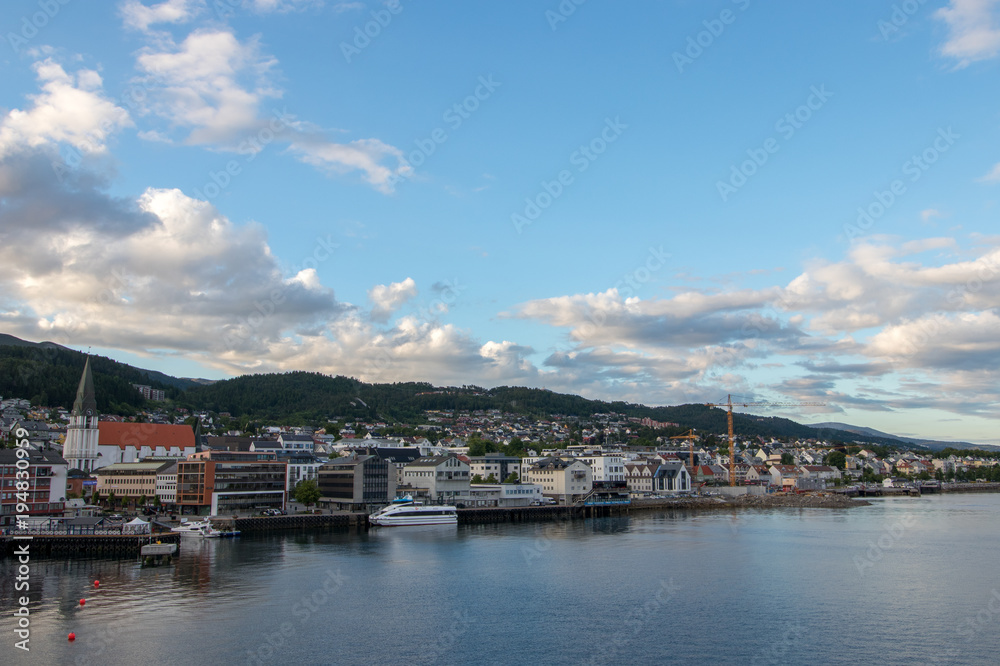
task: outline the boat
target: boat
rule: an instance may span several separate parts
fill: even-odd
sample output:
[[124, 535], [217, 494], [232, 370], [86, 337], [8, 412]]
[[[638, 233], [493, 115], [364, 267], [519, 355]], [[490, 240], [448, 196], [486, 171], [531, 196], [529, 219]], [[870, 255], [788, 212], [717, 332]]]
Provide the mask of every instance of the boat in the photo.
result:
[[370, 515], [369, 519], [372, 524], [383, 526], [449, 525], [457, 525], [457, 514], [456, 507], [439, 505], [425, 505], [421, 502], [414, 501], [408, 497], [396, 499], [388, 506]]
[[205, 538], [218, 538], [226, 534], [214, 528], [208, 519], [203, 521], [191, 521], [185, 522], [171, 530], [174, 533], [178, 533], [183, 537], [187, 536]]

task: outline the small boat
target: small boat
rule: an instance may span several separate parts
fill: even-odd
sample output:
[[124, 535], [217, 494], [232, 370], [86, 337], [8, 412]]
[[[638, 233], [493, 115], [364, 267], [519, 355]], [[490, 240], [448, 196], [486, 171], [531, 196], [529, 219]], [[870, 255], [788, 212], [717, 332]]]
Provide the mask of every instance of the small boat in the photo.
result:
[[452, 506], [425, 505], [421, 502], [416, 502], [408, 497], [396, 499], [388, 506], [369, 516], [370, 522], [376, 525], [385, 526], [447, 525], [457, 525], [457, 514], [456, 507]]
[[208, 519], [203, 521], [193, 521], [185, 522], [171, 530], [174, 533], [178, 533], [183, 537], [187, 536], [205, 538], [220, 538], [224, 533], [214, 528]]

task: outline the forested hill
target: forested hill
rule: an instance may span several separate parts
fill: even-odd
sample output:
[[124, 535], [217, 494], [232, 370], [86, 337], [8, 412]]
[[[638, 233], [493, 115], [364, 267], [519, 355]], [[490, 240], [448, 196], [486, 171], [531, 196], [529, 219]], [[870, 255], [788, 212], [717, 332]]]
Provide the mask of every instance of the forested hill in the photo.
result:
[[[248, 375], [188, 389], [178, 400], [178, 404], [190, 408], [230, 413], [234, 417], [243, 417], [278, 422], [323, 422], [336, 416], [348, 419], [420, 422], [424, 410], [494, 410], [543, 418], [553, 415], [586, 417], [609, 412], [679, 424], [676, 429], [678, 433], [690, 428], [723, 435], [727, 429], [725, 411], [697, 404], [664, 407], [650, 407], [634, 403], [601, 401], [539, 389], [507, 386], [488, 389], [472, 386], [442, 388], [426, 383], [367, 384], [354, 379], [303, 372], [281, 374]], [[843, 431], [815, 429], [787, 419], [736, 413], [733, 418], [740, 436], [757, 437], [847, 439]], [[899, 440], [875, 437], [863, 439], [874, 444], [900, 446]]]
[[[26, 343], [10, 336], [4, 336], [3, 342], [17, 341], [17, 343], [0, 345], [0, 396], [29, 399], [36, 406], [72, 408], [85, 363], [86, 354], [50, 343]], [[91, 366], [94, 379], [98, 409], [103, 412], [129, 415], [146, 404], [146, 399], [131, 385], [142, 384], [165, 390], [170, 398], [181, 394], [179, 383], [185, 386], [193, 383], [136, 368], [101, 356], [91, 356]], [[174, 381], [169, 383], [161, 381], [160, 376]]]

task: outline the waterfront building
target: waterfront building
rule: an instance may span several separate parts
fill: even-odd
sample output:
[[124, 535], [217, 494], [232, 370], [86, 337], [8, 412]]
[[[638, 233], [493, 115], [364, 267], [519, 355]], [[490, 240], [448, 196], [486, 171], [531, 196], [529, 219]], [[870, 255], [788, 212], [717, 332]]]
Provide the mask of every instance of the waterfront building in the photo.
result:
[[320, 503], [329, 507], [335, 507], [339, 509], [364, 510], [387, 504], [395, 495], [396, 487], [396, 475], [389, 461], [376, 455], [352, 453], [346, 456], [329, 461], [320, 467], [317, 474], [317, 482], [321, 495]]
[[543, 487], [538, 484], [499, 484], [471, 484], [468, 499], [460, 498], [461, 502], [467, 506], [480, 507], [522, 507], [540, 503], [543, 498]]
[[161, 506], [170, 507], [176, 503], [176, 496], [178, 461], [173, 461], [167, 466], [163, 468], [156, 474], [155, 487], [155, 495], [159, 498]]
[[481, 456], [469, 456], [470, 475], [474, 476], [478, 475], [484, 479], [492, 475], [497, 482], [503, 482], [512, 472], [520, 478], [521, 458], [495, 453]]
[[796, 465], [788, 465], [776, 464], [770, 466], [769, 470], [771, 477], [771, 484], [779, 487], [785, 490], [793, 489], [796, 485], [796, 481], [803, 475], [801, 471]]
[[247, 513], [266, 508], [284, 509], [286, 501], [286, 486], [287, 464], [278, 460], [274, 453], [259, 452], [204, 451], [190, 455], [187, 459], [177, 463], [176, 505], [183, 510], [187, 508], [200, 515], [228, 515], [236, 512]]
[[403, 470], [403, 487], [416, 490], [419, 495], [425, 495], [430, 501], [454, 501], [457, 497], [469, 494], [471, 476], [469, 464], [452, 454], [420, 458], [406, 465]]
[[299, 449], [301, 450], [280, 450], [276, 453], [278, 460], [286, 462], [288, 466], [287, 483], [286, 492], [291, 493], [299, 482], [307, 480], [316, 480], [318, 471], [323, 464], [310, 450]]
[[157, 495], [157, 477], [159, 473], [176, 464], [168, 461], [149, 462], [116, 463], [99, 468], [95, 473], [97, 480], [97, 491], [101, 497], [107, 498], [112, 492], [116, 498], [134, 500], [145, 497], [149, 502]]
[[626, 481], [625, 473], [624, 460], [622, 454], [606, 453], [598, 454], [584, 454], [577, 457], [592, 467], [593, 482]]
[[565, 504], [572, 503], [590, 493], [593, 488], [593, 479], [591, 467], [582, 461], [572, 458], [547, 457], [538, 460], [529, 466], [523, 469], [522, 481], [526, 483], [536, 483], [542, 485], [544, 495], [558, 500]]
[[658, 465], [656, 470], [653, 475], [653, 488], [654, 492], [686, 492], [691, 490], [691, 477], [686, 467], [680, 459], [665, 460], [662, 464]]
[[[10, 527], [16, 525], [16, 516], [24, 513], [17, 511], [17, 503], [27, 504], [27, 516], [62, 516], [66, 499], [68, 463], [63, 457], [54, 452], [28, 449], [28, 458], [17, 457], [17, 449], [0, 449], [0, 527]], [[27, 460], [27, 469], [22, 465], [22, 471], [27, 471], [28, 479], [17, 479], [18, 460]], [[25, 480], [29, 483], [27, 491], [17, 491], [16, 482]], [[19, 502], [18, 493], [25, 493], [26, 502]]]
[[631, 493], [640, 495], [651, 493], [653, 489], [653, 476], [658, 466], [647, 462], [633, 462], [624, 465], [626, 471], [625, 478], [628, 489]]

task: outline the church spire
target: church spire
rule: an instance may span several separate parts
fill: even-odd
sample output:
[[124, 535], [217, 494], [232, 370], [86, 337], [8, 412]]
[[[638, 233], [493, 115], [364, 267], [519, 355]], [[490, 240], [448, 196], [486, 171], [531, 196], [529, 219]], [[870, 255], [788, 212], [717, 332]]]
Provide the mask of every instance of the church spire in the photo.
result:
[[98, 412], [97, 410], [96, 397], [90, 363], [90, 358], [88, 355], [73, 406], [72, 415], [81, 416], [97, 416]]

